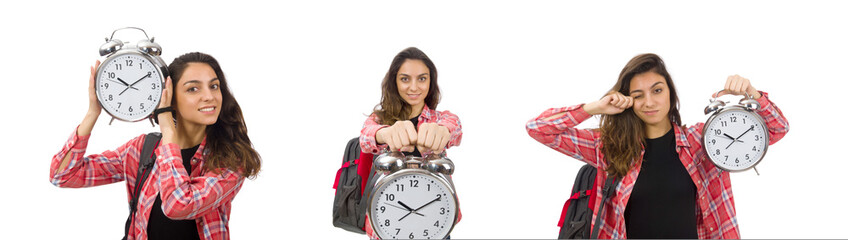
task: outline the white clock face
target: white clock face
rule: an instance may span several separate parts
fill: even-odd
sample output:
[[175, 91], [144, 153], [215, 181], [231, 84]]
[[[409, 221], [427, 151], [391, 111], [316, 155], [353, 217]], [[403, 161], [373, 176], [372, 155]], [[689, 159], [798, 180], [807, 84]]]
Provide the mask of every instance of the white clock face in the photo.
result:
[[96, 82], [96, 86], [98, 99], [103, 108], [113, 116], [119, 119], [127, 121], [137, 121], [149, 116], [158, 105], [162, 91], [162, 79], [159, 69], [145, 57], [135, 54], [122, 54], [109, 59], [100, 66]]
[[456, 216], [456, 203], [450, 189], [440, 180], [427, 174], [413, 173], [398, 176], [381, 185], [373, 196], [369, 210], [373, 228], [382, 239], [444, 239], [451, 229]]
[[766, 127], [759, 116], [755, 113], [740, 109], [730, 109], [720, 113], [711, 120], [708, 124], [704, 126], [704, 142], [706, 153], [717, 166], [726, 170], [733, 171], [739, 171], [747, 169], [755, 165], [764, 156], [768, 143], [768, 137]]

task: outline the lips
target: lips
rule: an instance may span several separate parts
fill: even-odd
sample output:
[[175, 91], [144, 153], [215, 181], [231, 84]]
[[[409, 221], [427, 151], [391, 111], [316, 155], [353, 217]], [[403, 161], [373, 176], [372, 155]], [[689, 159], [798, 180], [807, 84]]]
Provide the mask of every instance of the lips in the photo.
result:
[[659, 110], [656, 110], [652, 111], [642, 111], [647, 115], [653, 115], [659, 112]]
[[422, 95], [420, 94], [407, 94], [408, 98], [413, 100], [417, 99]]

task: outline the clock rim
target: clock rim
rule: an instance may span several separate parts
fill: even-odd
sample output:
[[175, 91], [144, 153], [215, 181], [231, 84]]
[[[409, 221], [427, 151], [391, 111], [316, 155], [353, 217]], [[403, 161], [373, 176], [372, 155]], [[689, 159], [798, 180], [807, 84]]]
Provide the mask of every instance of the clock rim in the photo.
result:
[[[718, 110], [713, 113], [704, 124], [701, 133], [701, 143], [707, 157], [716, 167], [724, 171], [731, 172], [743, 172], [755, 167], [762, 161], [768, 150], [770, 139], [770, 135], [766, 123], [762, 117], [754, 111], [750, 110], [738, 105], [730, 105]], [[707, 129], [717, 117], [722, 114], [736, 111], [750, 113], [754, 116], [756, 121], [759, 121], [765, 134], [764, 139], [765, 144], [764, 147], [763, 152], [760, 156], [751, 166], [741, 169], [733, 169], [725, 168], [720, 164], [706, 151], [707, 147], [706, 140], [707, 132], [706, 134]]]
[[[98, 67], [95, 74], [95, 94], [102, 110], [104, 110], [111, 118], [127, 122], [139, 122], [149, 118], [153, 112], [153, 111], [146, 115], [137, 119], [134, 118], [126, 119], [116, 116], [111, 110], [104, 107], [103, 101], [100, 96], [100, 90], [97, 86], [99, 83], [102, 72], [101, 70], [107, 62], [124, 55], [136, 55], [147, 60], [157, 68], [159, 77], [160, 75], [162, 89], [164, 90], [164, 82], [168, 75], [167, 65], [163, 65], [164, 61], [159, 57], [150, 55], [133, 48], [126, 48], [117, 51], [107, 56]], [[154, 105], [158, 107], [158, 106], [161, 101], [162, 94], [160, 94], [160, 98], [156, 100]]]
[[375, 201], [373, 200], [379, 190], [385, 185], [389, 183], [393, 180], [403, 176], [417, 174], [426, 175], [434, 178], [438, 181], [446, 186], [450, 194], [456, 209], [453, 214], [453, 221], [447, 232], [445, 232], [445, 237], [449, 236], [458, 221], [459, 208], [460, 206], [454, 187], [442, 174], [435, 174], [423, 169], [404, 169], [387, 175], [383, 175], [376, 183], [369, 194], [369, 197], [367, 205], [368, 209], [365, 213], [369, 220], [366, 224], [370, 224], [374, 233], [381, 239], [385, 238], [380, 233], [382, 231], [375, 227], [373, 215], [372, 211]]

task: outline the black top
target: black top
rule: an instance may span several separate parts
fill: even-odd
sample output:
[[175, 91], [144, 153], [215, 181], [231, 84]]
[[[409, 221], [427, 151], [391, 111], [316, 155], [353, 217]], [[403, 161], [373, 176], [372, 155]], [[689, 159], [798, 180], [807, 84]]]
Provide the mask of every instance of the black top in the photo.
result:
[[[167, 217], [162, 210], [162, 201], [160, 195], [158, 195], [153, 205], [150, 215], [147, 229], [148, 239], [152, 240], [171, 239], [178, 239], [182, 240], [187, 239], [200, 239], [197, 228], [196, 220], [174, 220]], [[191, 174], [191, 165], [190, 161], [199, 147], [199, 145], [190, 148], [181, 150], [182, 163], [188, 174]]]
[[[421, 157], [421, 154], [417, 148], [418, 147], [415, 147], [413, 152], [403, 152], [404, 156], [410, 156]], [[411, 121], [417, 132], [417, 127], [420, 115], [415, 117], [414, 117], [408, 121]]]
[[640, 173], [631, 193], [624, 215], [626, 223], [627, 238], [636, 239], [668, 238], [685, 239], [691, 239], [698, 238], [696, 224], [696, 188], [690, 176], [683, 165], [676, 150], [676, 142], [673, 128], [662, 137], [654, 139], [646, 139], [645, 151]]

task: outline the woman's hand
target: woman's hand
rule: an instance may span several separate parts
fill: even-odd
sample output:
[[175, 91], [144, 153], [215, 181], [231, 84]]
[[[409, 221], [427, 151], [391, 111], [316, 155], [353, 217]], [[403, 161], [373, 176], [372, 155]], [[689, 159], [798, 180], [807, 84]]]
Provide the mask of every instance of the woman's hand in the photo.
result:
[[383, 128], [377, 131], [376, 135], [378, 143], [384, 143], [388, 145], [391, 151], [412, 151], [413, 146], [417, 145], [418, 135], [411, 121], [397, 121], [392, 126]]
[[447, 127], [442, 126], [435, 123], [422, 123], [418, 130], [417, 138], [417, 145], [420, 152], [426, 152], [427, 150], [431, 150], [437, 154], [441, 153], [444, 149], [446, 145], [450, 140], [450, 132]]
[[89, 107], [87, 112], [83, 120], [77, 129], [77, 136], [83, 136], [90, 135], [93, 128], [101, 112], [102, 108], [97, 98], [95, 87], [95, 79], [96, 73], [101, 61], [97, 60], [94, 66], [90, 67], [90, 73], [88, 93], [89, 101]]
[[727, 94], [736, 95], [745, 95], [746, 92], [750, 96], [755, 99], [760, 99], [761, 95], [751, 84], [749, 80], [738, 75], [733, 75], [728, 77], [724, 87], [723, 91], [719, 93], [716, 97], [720, 97]]
[[583, 107], [586, 112], [592, 115], [601, 114], [609, 115], [613, 115], [618, 114], [629, 108], [633, 106], [633, 98], [622, 94], [618, 92], [612, 92], [599, 100], [591, 103], [585, 104]]
[[[160, 130], [162, 134], [162, 145], [175, 142], [175, 138], [174, 140], [176, 129], [174, 123], [174, 117], [171, 112], [164, 112], [157, 115], [160, 127]], [[170, 77], [167, 77], [165, 82], [163, 86], [163, 90], [158, 108], [165, 108], [170, 106], [172, 99], [173, 95], [173, 91]]]

